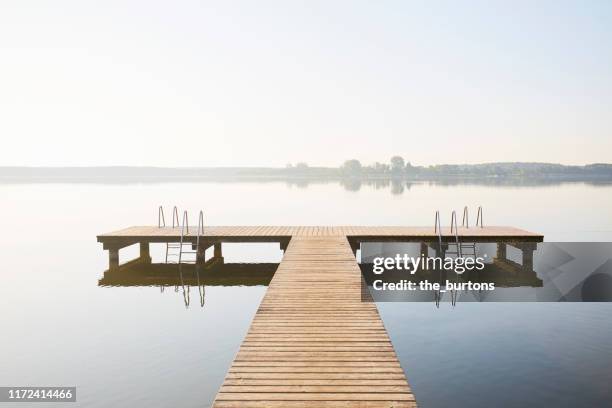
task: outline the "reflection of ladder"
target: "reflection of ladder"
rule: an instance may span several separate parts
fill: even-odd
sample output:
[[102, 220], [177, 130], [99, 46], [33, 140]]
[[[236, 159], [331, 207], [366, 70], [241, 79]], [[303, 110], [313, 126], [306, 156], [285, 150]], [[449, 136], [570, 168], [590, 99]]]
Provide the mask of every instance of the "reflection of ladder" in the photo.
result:
[[[437, 233], [438, 239], [438, 247], [436, 250], [436, 256], [441, 257], [442, 245], [442, 235], [440, 215], [438, 209], [435, 214], [434, 229], [434, 233]], [[435, 304], [438, 309], [442, 298], [442, 294], [440, 289], [438, 289], [433, 291], [433, 295]], [[443, 272], [439, 271], [439, 276], [438, 283], [441, 283], [442, 277], [442, 273]]]
[[[190, 286], [185, 284], [182, 269], [183, 265], [179, 263], [178, 265], [179, 277], [179, 283], [182, 288], [182, 293], [185, 307], [188, 308], [190, 307]], [[199, 296], [200, 304], [202, 308], [205, 306], [205, 285], [200, 282], [200, 265], [196, 265], [195, 270]], [[179, 287], [177, 284], [175, 292], [179, 292]], [[162, 293], [164, 287], [160, 286]]]

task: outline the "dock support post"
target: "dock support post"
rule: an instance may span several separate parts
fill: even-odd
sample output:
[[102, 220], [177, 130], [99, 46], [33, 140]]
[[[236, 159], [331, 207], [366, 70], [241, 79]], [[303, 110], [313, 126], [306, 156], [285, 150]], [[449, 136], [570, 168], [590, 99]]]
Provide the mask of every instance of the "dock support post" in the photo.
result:
[[496, 258], [499, 260], [506, 260], [507, 254], [506, 255], [507, 248], [507, 244], [504, 242], [498, 242], [497, 245]]
[[222, 247], [222, 243], [220, 242], [218, 242], [214, 244], [214, 252], [213, 256], [217, 262], [219, 262], [223, 263]]
[[149, 243], [147, 242], [141, 242], [139, 243], [140, 249], [140, 260], [144, 262], [149, 263], [151, 262], [150, 247]]
[[422, 255], [426, 258], [428, 257], [429, 249], [429, 245], [425, 242], [421, 242], [420, 247], [420, 254]]
[[517, 243], [516, 245], [522, 252], [522, 267], [523, 271], [533, 271], [533, 253], [537, 248], [537, 243], [527, 242], [522, 243]]
[[444, 241], [440, 247], [440, 243], [436, 243], [434, 247], [434, 248], [436, 252], [436, 257], [438, 257], [444, 259], [446, 255], [446, 251], [448, 247], [448, 243], [444, 243]]
[[201, 244], [196, 248], [196, 262], [197, 264], [201, 264], [204, 263], [205, 259], [205, 256], [206, 246]]
[[119, 264], [119, 248], [111, 248], [108, 250], [109, 260], [109, 269], [114, 269], [118, 268]]

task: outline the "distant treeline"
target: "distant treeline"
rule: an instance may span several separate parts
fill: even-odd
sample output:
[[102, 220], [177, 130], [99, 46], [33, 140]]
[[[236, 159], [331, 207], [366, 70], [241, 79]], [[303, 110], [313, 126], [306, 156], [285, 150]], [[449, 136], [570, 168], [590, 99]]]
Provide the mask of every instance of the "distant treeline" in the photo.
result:
[[363, 165], [357, 160], [348, 160], [338, 167], [326, 167], [310, 166], [305, 163], [289, 164], [282, 168], [258, 167], [142, 167], [120, 166], [98, 167], [0, 167], [0, 181], [65, 180], [91, 180], [95, 181], [116, 180], [146, 181], [155, 180], [184, 180], [199, 179], [222, 180], [271, 180], [302, 179], [314, 180], [371, 179], [431, 180], [450, 179], [485, 179], [504, 178], [521, 179], [598, 180], [612, 180], [612, 164], [592, 164], [581, 166], [575, 166], [547, 163], [508, 162], [498, 163], [420, 166], [414, 166], [399, 156], [395, 156], [387, 163], [376, 162], [370, 165]]
[[409, 162], [405, 162], [401, 156], [394, 156], [389, 163], [375, 163], [371, 165], [363, 166], [358, 160], [348, 160], [338, 169], [339, 173], [345, 176], [362, 175], [383, 175], [391, 177], [413, 178], [422, 179], [444, 177], [545, 177], [612, 177], [612, 164], [591, 164], [583, 166], [576, 166], [548, 163], [516, 162], [509, 162], [474, 164], [463, 164], [453, 165], [449, 164], [425, 166], [414, 166]]

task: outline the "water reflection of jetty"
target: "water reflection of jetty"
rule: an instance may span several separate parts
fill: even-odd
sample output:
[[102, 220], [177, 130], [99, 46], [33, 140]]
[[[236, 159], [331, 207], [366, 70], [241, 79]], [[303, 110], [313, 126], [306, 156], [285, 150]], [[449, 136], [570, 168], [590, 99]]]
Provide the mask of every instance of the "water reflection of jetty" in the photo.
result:
[[183, 285], [194, 286], [202, 285], [209, 286], [268, 286], [279, 264], [273, 263], [228, 263], [218, 264], [210, 268], [203, 268], [194, 264], [135, 263], [103, 272], [104, 276], [98, 282], [99, 286], [120, 286], [124, 287], [135, 286], [175, 286], [181, 284], [181, 276]]
[[[534, 254], [539, 244], [535, 242], [498, 238], [490, 242], [466, 241], [460, 237], [456, 223], [451, 229], [454, 234], [455, 240], [444, 240], [440, 234], [437, 242], [426, 241], [411, 245], [395, 243], [372, 243], [362, 246], [361, 267], [365, 283], [374, 289], [372, 293], [374, 301], [434, 301], [437, 307], [445, 295], [454, 307], [461, 294], [472, 293], [472, 300], [481, 301], [487, 300], [487, 292], [496, 288], [525, 287], [542, 287], [543, 283], [534, 270]], [[385, 270], [384, 277], [374, 272], [372, 261], [377, 257], [407, 256], [412, 261], [417, 256], [417, 265], [411, 264], [409, 271], [402, 269]], [[446, 260], [461, 260], [463, 265], [471, 258], [474, 265], [477, 258], [481, 267], [466, 268], [442, 267]], [[391, 289], [395, 283], [411, 284], [414, 289], [408, 288], [401, 293]], [[427, 283], [437, 283], [440, 289], [428, 288]], [[507, 253], [511, 247], [512, 257]], [[456, 221], [455, 213], [452, 219]]]
[[217, 262], [211, 263], [207, 266], [196, 264], [151, 263], [140, 258], [137, 260], [106, 271], [103, 276], [98, 282], [98, 286], [115, 287], [126, 287], [145, 286], [158, 287], [163, 294], [166, 288], [173, 287], [175, 292], [181, 292], [186, 308], [191, 305], [191, 288], [196, 286], [198, 294], [200, 306], [204, 308], [205, 300], [206, 286], [268, 286], [278, 266], [276, 263], [229, 263]]
[[[493, 243], [498, 247], [505, 247], [497, 252], [497, 257], [484, 264], [481, 270], [476, 269], [468, 270], [460, 274], [453, 271], [439, 268], [425, 269], [421, 267], [412, 273], [402, 270], [392, 270], [384, 272], [384, 282], [398, 282], [405, 280], [416, 283], [424, 281], [443, 283], [446, 279], [455, 282], [494, 283], [496, 287], [541, 287], [543, 282], [537, 275], [533, 268], [533, 251], [536, 247], [526, 249], [522, 254], [528, 253], [520, 263], [506, 258], [505, 251], [506, 243]], [[373, 273], [373, 263], [364, 263], [360, 265], [366, 284], [371, 285], [376, 279], [380, 279], [381, 275]], [[422, 249], [424, 255], [428, 254], [427, 249]]]

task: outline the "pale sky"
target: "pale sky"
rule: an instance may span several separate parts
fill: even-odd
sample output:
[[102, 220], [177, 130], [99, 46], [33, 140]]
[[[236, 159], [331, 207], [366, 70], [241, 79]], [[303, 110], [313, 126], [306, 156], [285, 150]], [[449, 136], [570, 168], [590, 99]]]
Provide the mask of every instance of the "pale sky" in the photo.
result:
[[288, 162], [305, 161], [312, 165], [336, 165], [351, 157], [366, 163], [386, 160], [398, 153], [415, 164], [492, 162], [497, 161], [545, 161], [577, 164], [612, 161], [612, 2], [606, 1], [444, 1], [215, 1], [59, 1], [1, 0], [0, 9], [0, 165], [37, 165], [282, 166]]

